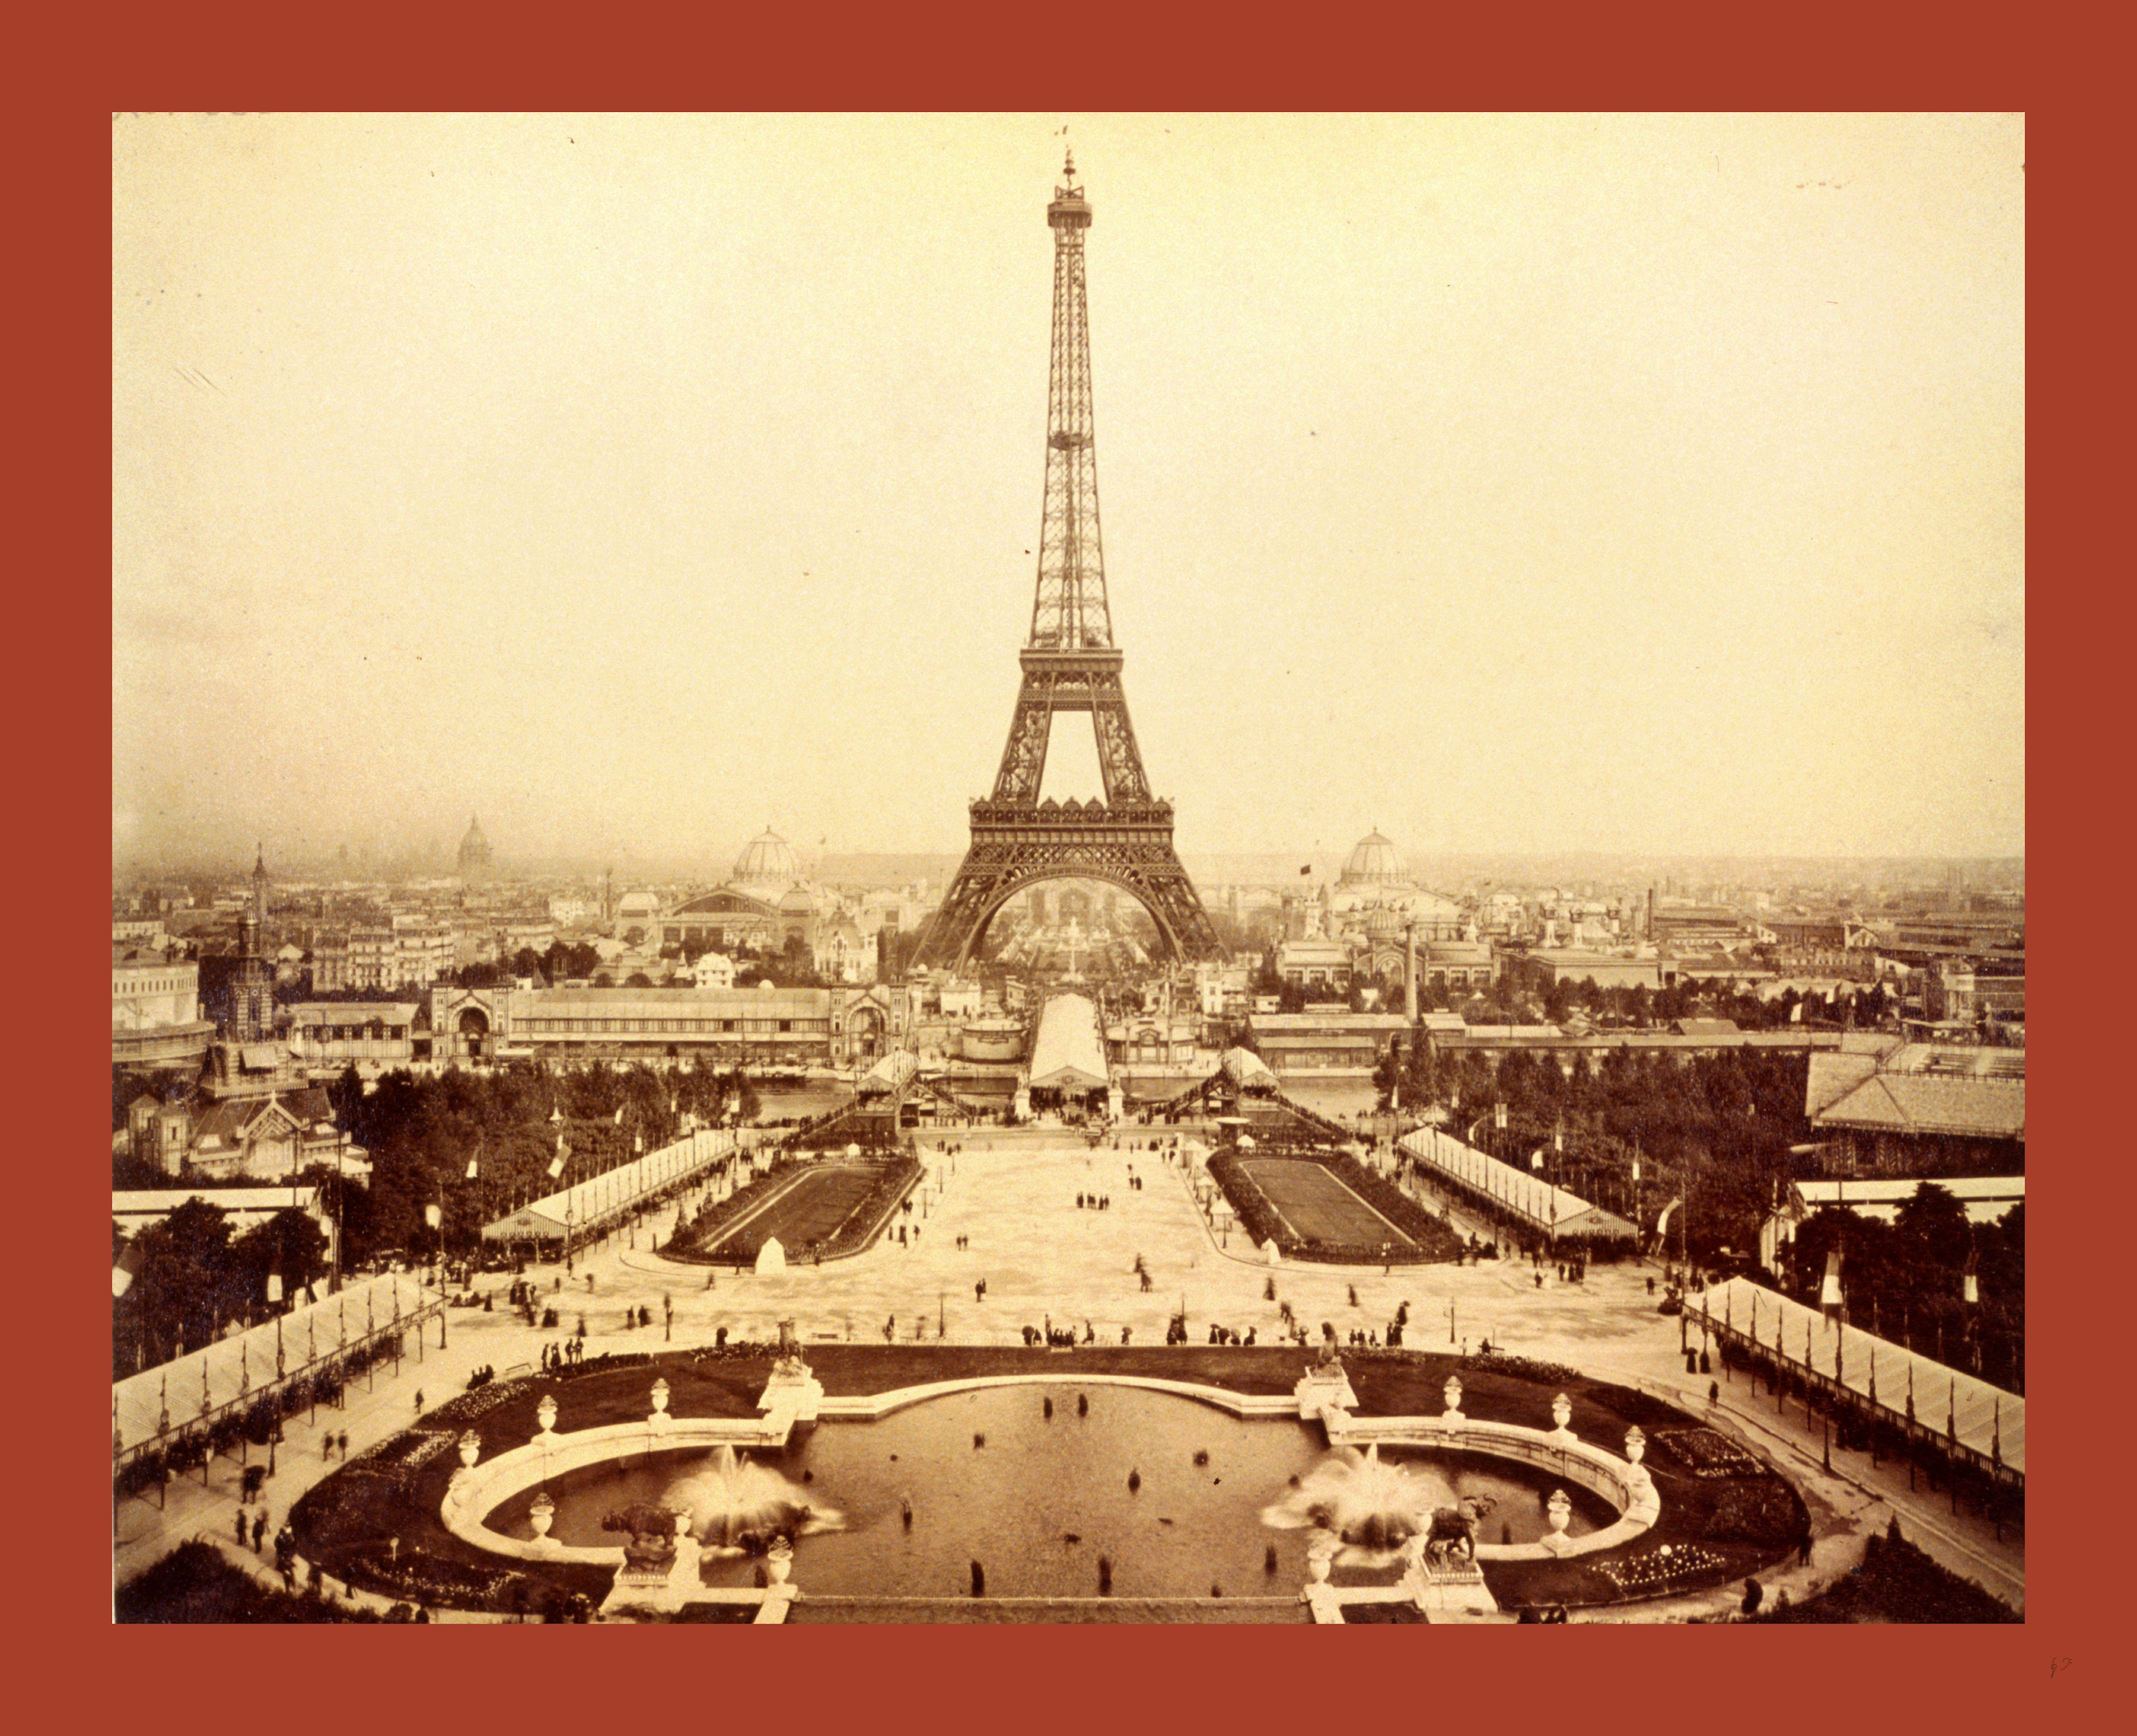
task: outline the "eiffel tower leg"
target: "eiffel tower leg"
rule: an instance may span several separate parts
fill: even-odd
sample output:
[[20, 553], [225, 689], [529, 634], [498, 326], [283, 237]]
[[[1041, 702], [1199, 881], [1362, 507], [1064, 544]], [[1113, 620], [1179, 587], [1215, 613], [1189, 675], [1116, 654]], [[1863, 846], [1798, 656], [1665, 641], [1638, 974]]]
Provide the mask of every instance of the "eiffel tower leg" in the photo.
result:
[[914, 954], [916, 963], [954, 970], [961, 966], [971, 953], [988, 915], [1005, 900], [993, 895], [1002, 878], [1001, 864], [991, 859], [996, 852], [976, 843], [966, 858], [943, 900], [921, 936]]
[[1091, 702], [1093, 726], [1107, 804], [1149, 802], [1151, 796], [1117, 670], [1093, 682]]
[[1046, 764], [1054, 704], [1050, 684], [1044, 676], [1027, 674], [1024, 679], [995, 787], [995, 801], [1038, 802]]

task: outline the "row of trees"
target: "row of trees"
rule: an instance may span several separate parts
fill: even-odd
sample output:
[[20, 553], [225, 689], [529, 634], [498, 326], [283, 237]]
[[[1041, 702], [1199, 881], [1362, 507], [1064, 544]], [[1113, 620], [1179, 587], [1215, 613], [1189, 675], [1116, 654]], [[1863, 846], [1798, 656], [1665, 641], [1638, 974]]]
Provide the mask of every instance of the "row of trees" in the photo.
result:
[[[1842, 1289], [1851, 1324], [1956, 1366], [1974, 1368], [1999, 1385], [2016, 1387], [2025, 1321], [2024, 1207], [2021, 1202], [1996, 1222], [1974, 1226], [1961, 1202], [1945, 1187], [1925, 1182], [1887, 1222], [1836, 1207], [1822, 1208], [1799, 1227], [1784, 1273], [1784, 1287], [1804, 1303], [1817, 1304], [1829, 1251], [1841, 1251]], [[1967, 1303], [1964, 1279], [1970, 1265], [1975, 1275], [1978, 1301]]]
[[[1555, 1056], [1515, 1051], [1494, 1067], [1479, 1053], [1440, 1056], [1419, 1032], [1400, 1041], [1376, 1075], [1384, 1092], [1400, 1078], [1404, 1105], [1445, 1106], [1458, 1136], [1481, 1119], [1477, 1143], [1526, 1168], [1541, 1149], [1548, 1178], [1629, 1218], [1638, 1210], [1649, 1230], [1669, 1198], [1687, 1192], [1692, 1206], [1688, 1225], [1672, 1224], [1694, 1254], [1711, 1259], [1725, 1246], [1739, 1254], [1755, 1246], [1758, 1228], [1781, 1182], [1810, 1168], [1791, 1148], [1808, 1139], [1804, 1106], [1808, 1061], [1804, 1056], [1740, 1049], [1690, 1059], [1621, 1050], [1605, 1051], [1599, 1065], [1581, 1053], [1568, 1074]], [[1631, 1175], [1636, 1154], [1643, 1166], [1639, 1183]], [[1507, 1109], [1507, 1129], [1497, 1126], [1501, 1104]]]
[[[398, 1249], [421, 1257], [438, 1245], [424, 1217], [426, 1206], [441, 1207], [447, 1249], [473, 1246], [483, 1225], [560, 1187], [605, 1173], [675, 1139], [689, 1115], [703, 1123], [754, 1119], [761, 1107], [754, 1086], [743, 1073], [692, 1065], [661, 1072], [648, 1067], [557, 1066], [527, 1061], [479, 1074], [451, 1069], [431, 1078], [389, 1071], [367, 1094], [352, 1068], [330, 1090], [338, 1121], [368, 1153], [373, 1168], [369, 1187], [347, 1190], [343, 1222], [352, 1261]], [[562, 1178], [550, 1176], [560, 1131], [570, 1154]], [[473, 1181], [465, 1173], [470, 1158], [478, 1164]]]
[[[1594, 1023], [1644, 1028], [1692, 1017], [1728, 1018], [1745, 1030], [1771, 1030], [1804, 1022], [1817, 1025], [1850, 1024], [1873, 1029], [1897, 1008], [1883, 983], [1867, 985], [1846, 996], [1803, 995], [1792, 987], [1770, 1000], [1737, 992], [1728, 981], [1682, 982], [1664, 989], [1640, 985], [1602, 987], [1590, 978], [1576, 983], [1555, 980], [1549, 965], [1514, 958], [1497, 980], [1483, 991], [1450, 983], [1444, 973], [1420, 973], [1418, 997], [1419, 1011], [1454, 1011], [1472, 1025], [1541, 1023], [1563, 1025], [1579, 1016]], [[1282, 1012], [1301, 1012], [1308, 1003], [1341, 1002], [1352, 1011], [1398, 1010], [1406, 1005], [1406, 983], [1400, 969], [1371, 976], [1360, 973], [1341, 989], [1288, 983], [1277, 973], [1272, 959], [1265, 959], [1254, 984], [1257, 994], [1277, 997]]]

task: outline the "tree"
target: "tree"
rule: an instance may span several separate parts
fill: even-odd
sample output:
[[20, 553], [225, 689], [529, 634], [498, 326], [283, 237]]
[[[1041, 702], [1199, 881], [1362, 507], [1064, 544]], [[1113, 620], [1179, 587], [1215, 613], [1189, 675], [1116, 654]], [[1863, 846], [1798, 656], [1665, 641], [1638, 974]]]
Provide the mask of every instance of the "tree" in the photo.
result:
[[346, 1132], [355, 1127], [364, 1095], [363, 1081], [352, 1062], [326, 1089], [337, 1126]]
[[242, 1270], [249, 1302], [265, 1295], [265, 1281], [269, 1273], [280, 1272], [286, 1292], [309, 1284], [326, 1272], [328, 1251], [326, 1239], [316, 1221], [306, 1212], [289, 1207], [239, 1238], [232, 1246], [231, 1255]]
[[1928, 1263], [1936, 1268], [1955, 1269], [1963, 1266], [1972, 1244], [1972, 1234], [1964, 1207], [1950, 1191], [1933, 1183], [1925, 1182], [1900, 1206], [1893, 1224], [1905, 1243], [1927, 1256]]

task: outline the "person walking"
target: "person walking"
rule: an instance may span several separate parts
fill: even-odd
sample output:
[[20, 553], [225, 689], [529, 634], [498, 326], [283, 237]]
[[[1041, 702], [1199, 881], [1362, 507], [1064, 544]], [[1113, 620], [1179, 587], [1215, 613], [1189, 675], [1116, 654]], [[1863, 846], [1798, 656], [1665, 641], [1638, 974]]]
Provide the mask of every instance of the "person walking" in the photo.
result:
[[264, 1509], [255, 1519], [251, 1529], [251, 1548], [256, 1557], [263, 1553], [263, 1544], [267, 1524], [266, 1515]]

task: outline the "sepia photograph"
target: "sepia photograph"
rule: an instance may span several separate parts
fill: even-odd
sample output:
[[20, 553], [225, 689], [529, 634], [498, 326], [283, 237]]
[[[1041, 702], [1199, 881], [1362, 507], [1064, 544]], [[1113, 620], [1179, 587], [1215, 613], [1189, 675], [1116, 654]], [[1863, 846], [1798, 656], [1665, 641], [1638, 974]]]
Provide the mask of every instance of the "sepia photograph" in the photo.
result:
[[2016, 113], [119, 113], [110, 116], [112, 1612], [115, 1624], [2008, 1625], [2026, 1621], [2026, 117]]

